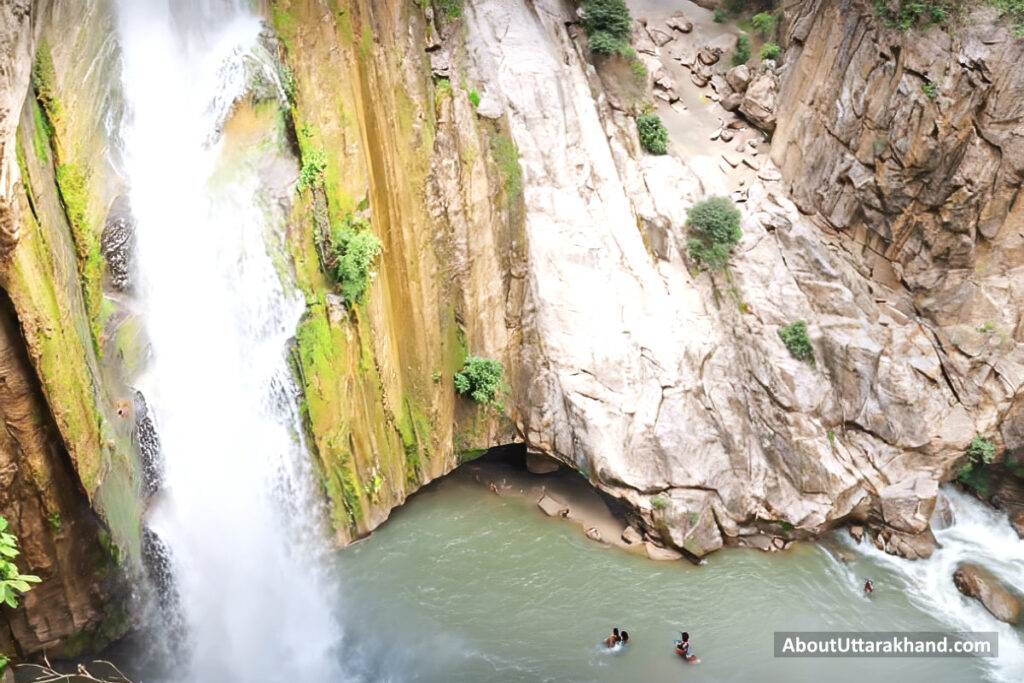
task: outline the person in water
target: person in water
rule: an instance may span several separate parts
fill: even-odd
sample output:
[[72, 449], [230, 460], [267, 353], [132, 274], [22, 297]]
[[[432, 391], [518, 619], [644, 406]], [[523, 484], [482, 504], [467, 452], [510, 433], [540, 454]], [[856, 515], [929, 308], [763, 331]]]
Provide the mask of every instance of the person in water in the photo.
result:
[[677, 642], [677, 648], [684, 657], [688, 657], [690, 653], [689, 650], [690, 646], [689, 641], [689, 636], [688, 632], [681, 632], [681, 640]]
[[607, 637], [603, 642], [608, 648], [612, 648], [622, 640], [619, 629], [617, 627], [613, 629], [612, 635]]
[[865, 582], [863, 589], [864, 594], [866, 597], [871, 595], [873, 592], [873, 582], [869, 577]]
[[621, 631], [620, 640], [620, 644], [624, 645], [628, 643], [629, 637], [628, 632], [624, 630]]

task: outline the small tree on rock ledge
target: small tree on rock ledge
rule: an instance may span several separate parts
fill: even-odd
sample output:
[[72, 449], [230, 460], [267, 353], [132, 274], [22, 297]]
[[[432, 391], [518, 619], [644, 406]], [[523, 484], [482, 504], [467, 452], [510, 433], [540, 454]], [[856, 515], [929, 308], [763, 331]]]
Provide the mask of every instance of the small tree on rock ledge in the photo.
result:
[[497, 394], [501, 390], [503, 369], [499, 361], [470, 355], [466, 358], [462, 370], [454, 375], [453, 379], [455, 387], [459, 394], [470, 398], [479, 403], [496, 407], [500, 409], [501, 405], [496, 399]]

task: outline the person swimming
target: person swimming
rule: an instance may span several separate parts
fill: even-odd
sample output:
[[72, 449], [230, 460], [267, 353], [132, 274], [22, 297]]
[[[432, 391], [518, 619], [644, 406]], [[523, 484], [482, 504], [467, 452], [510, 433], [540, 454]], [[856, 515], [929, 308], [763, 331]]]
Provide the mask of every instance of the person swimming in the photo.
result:
[[623, 645], [627, 644], [629, 640], [629, 636], [627, 631], [623, 630], [622, 629], [620, 636], [620, 643]]
[[870, 596], [873, 592], [873, 582], [869, 577], [865, 582], [863, 589], [864, 594], [866, 597]]
[[698, 662], [700, 661], [695, 654], [690, 653], [690, 649], [689, 636], [688, 632], [681, 632], [681, 639], [675, 641], [675, 652], [681, 656], [688, 662]]
[[616, 627], [611, 635], [604, 639], [604, 643], [608, 648], [612, 648], [622, 640], [619, 629]]

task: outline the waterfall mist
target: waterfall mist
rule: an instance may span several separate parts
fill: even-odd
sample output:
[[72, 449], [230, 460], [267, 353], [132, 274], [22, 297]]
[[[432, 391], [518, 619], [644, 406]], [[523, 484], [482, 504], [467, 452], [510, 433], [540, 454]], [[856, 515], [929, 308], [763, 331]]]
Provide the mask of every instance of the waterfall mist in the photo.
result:
[[304, 307], [301, 298], [287, 291], [268, 254], [267, 240], [281, 240], [283, 218], [261, 199], [257, 170], [246, 166], [219, 173], [224, 158], [218, 133], [233, 104], [248, 88], [253, 60], [259, 59], [261, 24], [244, 3], [206, 0], [118, 0], [118, 28], [123, 51], [123, 84], [128, 114], [122, 132], [131, 202], [137, 222], [137, 289], [153, 354], [140, 382], [158, 433], [164, 466], [163, 487], [148, 522], [168, 550], [183, 623], [182, 660], [174, 664], [174, 679], [185, 681], [336, 681], [340, 630], [331, 613], [337, 597], [322, 560], [325, 548], [320, 499], [304, 446], [294, 384], [286, 362], [286, 347]]

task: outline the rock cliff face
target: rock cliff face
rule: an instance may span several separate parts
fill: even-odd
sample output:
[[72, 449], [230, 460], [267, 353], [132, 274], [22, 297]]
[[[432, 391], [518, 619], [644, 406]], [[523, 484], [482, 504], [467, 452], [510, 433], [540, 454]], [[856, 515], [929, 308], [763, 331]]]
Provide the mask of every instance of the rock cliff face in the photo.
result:
[[109, 6], [102, 2], [12, 2], [0, 9], [0, 246], [0, 276], [2, 319], [0, 414], [4, 421], [4, 437], [0, 442], [0, 513], [8, 519], [24, 550], [18, 567], [43, 578], [43, 583], [25, 596], [17, 611], [4, 607], [0, 628], [0, 647], [9, 655], [29, 655], [45, 648], [51, 656], [72, 655], [101, 646], [127, 629], [123, 572], [137, 564], [140, 509], [131, 419], [117, 415], [115, 404], [123, 389], [114, 334], [120, 316], [116, 302], [103, 299], [102, 258], [93, 251], [114, 184], [106, 161], [103, 119], [110, 109], [109, 88], [112, 73]]

